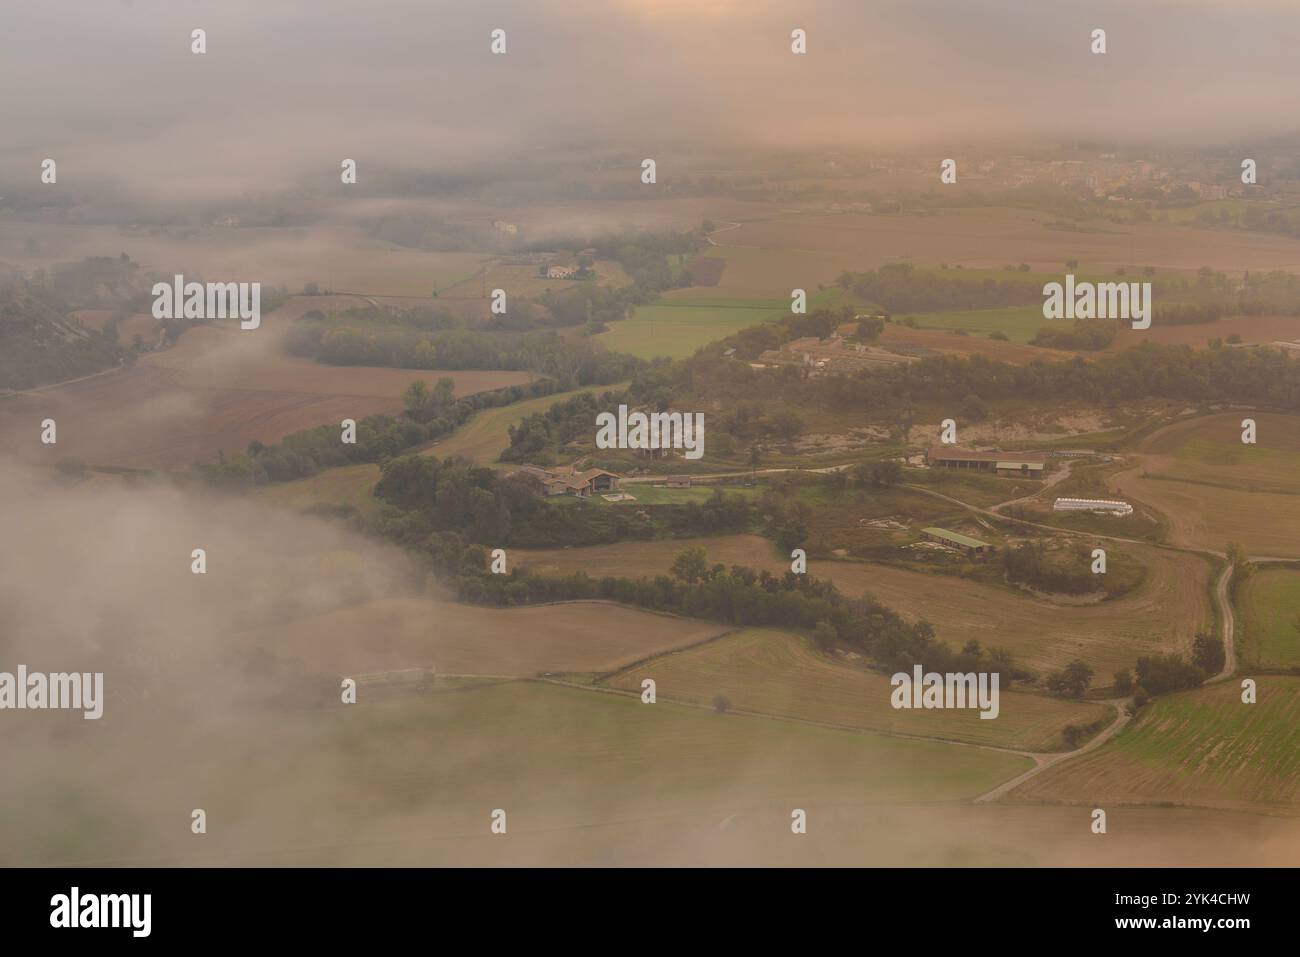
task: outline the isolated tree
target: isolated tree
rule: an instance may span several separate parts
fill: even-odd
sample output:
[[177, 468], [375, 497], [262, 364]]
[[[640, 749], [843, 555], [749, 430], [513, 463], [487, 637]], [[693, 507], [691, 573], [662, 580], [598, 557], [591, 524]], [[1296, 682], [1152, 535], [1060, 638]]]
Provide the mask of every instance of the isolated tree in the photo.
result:
[[778, 544], [783, 551], [789, 551], [801, 545], [807, 537], [808, 533], [807, 525], [796, 515], [790, 517], [777, 529], [775, 537]]
[[861, 339], [868, 341], [874, 341], [878, 339], [883, 330], [884, 320], [873, 316], [869, 316], [858, 321], [856, 329], [856, 336]]
[[1193, 663], [1208, 675], [1218, 674], [1223, 668], [1226, 660], [1225, 648], [1222, 640], [1212, 635], [1204, 634], [1198, 634], [1194, 636], [1192, 657]]
[[427, 422], [432, 416], [432, 406], [430, 392], [426, 383], [422, 380], [416, 380], [409, 385], [402, 395], [405, 411], [408, 417], [418, 422]]
[[715, 694], [712, 700], [712, 704], [715, 711], [721, 714], [727, 712], [731, 705], [729, 700], [724, 694]]
[[692, 546], [676, 553], [671, 568], [672, 573], [675, 577], [688, 583], [694, 584], [706, 577], [709, 568], [706, 551], [702, 546]]
[[1190, 688], [1199, 687], [1204, 681], [1205, 675], [1198, 667], [1184, 660], [1177, 654], [1138, 657], [1135, 666], [1135, 673], [1139, 690], [1153, 696]]
[[1049, 690], [1076, 698], [1082, 697], [1091, 681], [1094, 673], [1092, 668], [1082, 661], [1077, 659], [1068, 664], [1064, 669], [1053, 672], [1047, 677], [1046, 684]]
[[834, 647], [838, 634], [833, 624], [828, 619], [821, 619], [816, 624], [812, 637], [815, 645], [823, 651], [827, 651]]
[[961, 403], [961, 413], [963, 418], [973, 421], [982, 421], [988, 417], [987, 407], [981, 397], [976, 394], [972, 393], [965, 396]]
[[1118, 671], [1114, 673], [1114, 683], [1116, 692], [1123, 695], [1131, 694], [1133, 687], [1132, 677], [1128, 669]]
[[771, 425], [779, 437], [788, 441], [793, 441], [802, 433], [804, 426], [803, 420], [797, 415], [787, 410], [783, 410], [772, 416]]
[[406, 389], [402, 396], [407, 416], [415, 421], [423, 423], [430, 421], [454, 401], [454, 382], [449, 376], [438, 379], [432, 391], [423, 380], [416, 380]]

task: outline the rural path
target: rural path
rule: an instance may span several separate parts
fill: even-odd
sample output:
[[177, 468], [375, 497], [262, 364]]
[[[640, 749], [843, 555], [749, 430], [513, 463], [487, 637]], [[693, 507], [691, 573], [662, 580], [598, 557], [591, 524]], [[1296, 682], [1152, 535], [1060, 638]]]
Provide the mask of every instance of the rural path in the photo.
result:
[[0, 390], [0, 399], [12, 397], [37, 394], [56, 389], [61, 387], [111, 374], [120, 371], [126, 367], [126, 362], [124, 358], [115, 366], [91, 374], [40, 386], [25, 390]]
[[[1216, 583], [1215, 594], [1220, 616], [1220, 635], [1224, 648], [1225, 663], [1222, 671], [1205, 681], [1209, 683], [1225, 680], [1235, 673], [1237, 666], [1235, 643], [1235, 620], [1229, 590], [1235, 567], [1227, 558], [1226, 553], [1208, 549], [1197, 549], [1150, 542], [1115, 536], [1082, 532], [1005, 516], [995, 510], [1012, 503], [1006, 502], [984, 509], [932, 490], [904, 483], [904, 487], [940, 498], [977, 513], [1070, 536], [1118, 542], [1216, 558], [1224, 561], [1224, 567]], [[1287, 559], [1265, 556], [1249, 556], [1247, 560], [1254, 563], [1290, 561]]]
[[706, 240], [710, 245], [717, 246], [724, 245], [715, 241], [712, 237], [717, 234], [739, 228], [743, 224], [738, 222], [731, 222], [705, 235]]
[[1235, 649], [1235, 620], [1229, 593], [1229, 589], [1235, 566], [1232, 562], [1225, 562], [1224, 568], [1216, 584], [1216, 596], [1219, 604], [1221, 617], [1221, 638], [1223, 643], [1225, 662], [1220, 673], [1208, 679], [1206, 683], [1218, 682], [1229, 678], [1236, 672], [1237, 660]]
[[1114, 707], [1117, 713], [1115, 720], [1105, 729], [1079, 748], [1072, 751], [1038, 756], [1042, 758], [1033, 768], [974, 799], [974, 803], [986, 803], [996, 800], [1035, 776], [1060, 763], [1083, 754], [1096, 748], [1116, 735], [1132, 718], [1127, 708], [1132, 698], [1122, 698], [1104, 702]]
[[[930, 735], [923, 735], [885, 731], [738, 708], [729, 708], [728, 713], [744, 716], [863, 734], [872, 734], [911, 740], [925, 741], [1011, 754], [1030, 759], [1035, 765], [1023, 773], [974, 798], [973, 803], [986, 803], [997, 799], [1031, 778], [1056, 765], [1095, 749], [1118, 733], [1132, 719], [1128, 709], [1133, 698], [1118, 698], [1098, 702], [1115, 708], [1116, 717], [1108, 726], [1079, 748], [1065, 752], [1038, 752]], [[528, 680], [584, 691], [640, 699], [640, 692], [600, 685], [586, 684], [548, 676], [538, 676]], [[715, 711], [711, 705], [670, 698], [664, 698], [673, 704], [703, 711]]]

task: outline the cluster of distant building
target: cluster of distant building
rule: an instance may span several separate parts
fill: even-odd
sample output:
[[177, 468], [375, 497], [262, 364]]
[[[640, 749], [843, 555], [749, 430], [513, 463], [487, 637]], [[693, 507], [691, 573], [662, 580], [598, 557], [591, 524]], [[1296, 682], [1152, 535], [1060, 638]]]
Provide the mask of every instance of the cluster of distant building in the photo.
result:
[[[917, 357], [894, 352], [873, 344], [852, 341], [836, 331], [824, 338], [813, 336], [799, 338], [784, 343], [778, 348], [764, 351], [750, 365], [755, 368], [770, 368], [780, 366], [792, 366], [807, 369], [811, 375], [828, 374], [849, 374], [865, 369], [895, 366], [917, 361]], [[854, 320], [883, 319], [883, 316], [856, 315]], [[728, 354], [734, 354], [734, 350], [728, 350]]]

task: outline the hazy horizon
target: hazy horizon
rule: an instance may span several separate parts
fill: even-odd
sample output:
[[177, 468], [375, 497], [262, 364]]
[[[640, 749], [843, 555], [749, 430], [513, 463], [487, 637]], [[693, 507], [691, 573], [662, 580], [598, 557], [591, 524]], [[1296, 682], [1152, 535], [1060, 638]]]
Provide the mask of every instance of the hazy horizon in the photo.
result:
[[[832, 0], [799, 5], [728, 0], [615, 0], [611, 2], [433, 4], [400, 0], [375, 7], [332, 1], [267, 5], [244, 1], [178, 4], [136, 0], [97, 4], [55, 1], [0, 10], [0, 34], [11, 42], [0, 64], [0, 113], [7, 117], [0, 167], [5, 182], [37, 182], [42, 158], [57, 158], [62, 187], [106, 182], [139, 194], [183, 200], [335, 182], [341, 158], [355, 158], [362, 173], [382, 167], [439, 170], [523, 158], [527, 153], [599, 142], [645, 157], [684, 141], [703, 149], [846, 147], [877, 150], [1017, 143], [1033, 147], [1077, 139], [1213, 147], [1275, 135], [1300, 73], [1293, 51], [1300, 38], [1300, 10], [1282, 3], [1167, 0], [1142, 6], [1104, 1], [1085, 10], [989, 0], [956, 7], [933, 0], [862, 5]], [[1088, 52], [1094, 27], [1108, 31], [1105, 57]], [[507, 30], [507, 55], [488, 52], [493, 28]], [[807, 30], [808, 55], [791, 55], [790, 32]], [[207, 54], [190, 53], [190, 30], [207, 30]]]

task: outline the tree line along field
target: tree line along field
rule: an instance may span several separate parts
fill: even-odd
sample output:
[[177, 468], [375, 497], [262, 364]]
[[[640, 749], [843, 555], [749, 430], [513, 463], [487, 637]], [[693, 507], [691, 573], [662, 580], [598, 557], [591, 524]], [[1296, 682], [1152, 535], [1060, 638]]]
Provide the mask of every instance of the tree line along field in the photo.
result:
[[[421, 449], [420, 453], [440, 458], [460, 457], [479, 465], [498, 465], [499, 456], [509, 445], [509, 429], [531, 414], [544, 411], [553, 404], [585, 392], [615, 390], [625, 387], [626, 382], [564, 392], [480, 410], [451, 435]], [[380, 467], [372, 462], [324, 469], [315, 475], [287, 482], [266, 484], [252, 493], [257, 500], [298, 510], [324, 505], [351, 506], [364, 514], [378, 510], [381, 504], [373, 495], [373, 489], [381, 476]], [[428, 374], [411, 373], [419, 379]], [[449, 373], [434, 373], [439, 377]]]
[[0, 258], [22, 271], [86, 257], [124, 252], [147, 273], [182, 273], [188, 277], [231, 278], [261, 282], [264, 287], [278, 285], [296, 293], [311, 281], [326, 289], [369, 295], [430, 296], [433, 290], [467, 280], [494, 258], [494, 254], [470, 251], [432, 251], [404, 247], [368, 236], [359, 227], [348, 225], [319, 225], [299, 227], [222, 227], [166, 228], [89, 226], [47, 223], [25, 223], [21, 244], [15, 231], [12, 242], [0, 241]]
[[654, 679], [658, 697], [708, 707], [720, 693], [732, 709], [893, 735], [929, 737], [1029, 751], [1065, 749], [1061, 734], [1066, 725], [1108, 724], [1115, 712], [1105, 705], [1002, 690], [998, 717], [982, 720], [976, 710], [895, 710], [889, 701], [892, 688], [887, 676], [815, 651], [804, 637], [752, 627], [682, 651], [667, 653], [612, 676], [601, 683], [638, 693], [644, 679]]
[[1295, 342], [1300, 340], [1300, 319], [1295, 316], [1230, 316], [1213, 322], [1190, 324], [1170, 324], [1155, 322], [1147, 330], [1136, 330], [1125, 324], [1120, 324], [1115, 338], [1106, 352], [1119, 352], [1146, 342], [1154, 342], [1167, 345], [1186, 345], [1200, 349], [1209, 347], [1210, 340], [1219, 339], [1225, 342], [1232, 336], [1239, 336], [1242, 345], [1267, 345], [1278, 342]]
[[1124, 732], [1090, 753], [1063, 763], [1026, 782], [1012, 792], [1009, 799], [1038, 800], [1079, 804], [1182, 804], [1219, 807], [1252, 807], [1293, 812], [1300, 810], [1300, 678], [1260, 674], [1257, 704], [1242, 704], [1240, 684], [1234, 680], [1155, 699]]
[[[1184, 547], [1222, 551], [1229, 542], [1241, 543], [1250, 555], [1300, 557], [1300, 544], [1292, 530], [1300, 525], [1300, 450], [1300, 418], [1245, 410], [1191, 418], [1152, 433], [1140, 443], [1134, 457], [1139, 465], [1115, 474], [1112, 481], [1119, 492], [1157, 509], [1169, 522], [1169, 543]], [[1254, 446], [1241, 443], [1242, 420], [1249, 417], [1257, 422], [1257, 442]]]
[[[142, 355], [134, 365], [68, 384], [0, 399], [0, 443], [25, 460], [51, 463], [67, 457], [90, 464], [143, 469], [179, 469], [224, 453], [241, 452], [252, 442], [274, 443], [289, 433], [349, 418], [359, 421], [370, 414], [401, 412], [401, 393], [417, 378], [432, 386], [439, 378], [452, 377], [458, 396], [530, 381], [530, 373], [505, 371], [426, 371], [380, 368], [327, 366], [285, 354], [278, 345], [286, 324], [272, 312], [256, 330], [241, 330], [234, 326], [198, 326], [187, 330], [171, 349]], [[41, 446], [39, 423], [46, 418], [56, 419], [58, 444]]]
[[[1010, 589], [953, 576], [919, 571], [863, 561], [810, 561], [808, 574], [830, 580], [848, 597], [867, 594], [911, 621], [926, 620], [935, 625], [937, 637], [957, 649], [973, 639], [986, 649], [1001, 646], [1010, 650], [1017, 664], [1043, 675], [1079, 657], [1096, 671], [1095, 685], [1106, 686], [1115, 670], [1131, 668], [1138, 656], [1170, 652], [1188, 653], [1194, 634], [1213, 629], [1213, 614], [1209, 597], [1210, 565], [1205, 559], [1158, 549], [1134, 548], [1149, 570], [1142, 586], [1121, 598], [1093, 605], [1062, 605]], [[683, 540], [664, 540], [550, 550], [514, 550], [515, 564], [542, 574], [567, 574], [582, 570], [594, 577], [668, 575], [674, 555], [688, 545], [703, 545], [710, 563], [739, 564], [780, 574], [790, 569], [789, 560], [778, 556], [772, 543], [758, 536], [735, 535]]]
[[1258, 667], [1277, 668], [1292, 668], [1300, 666], [1300, 571], [1293, 567], [1279, 568], [1260, 566], [1251, 571], [1242, 584], [1236, 597], [1236, 604], [1241, 613], [1241, 653], [1244, 660]]

